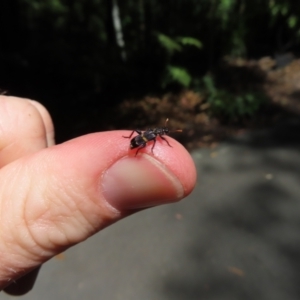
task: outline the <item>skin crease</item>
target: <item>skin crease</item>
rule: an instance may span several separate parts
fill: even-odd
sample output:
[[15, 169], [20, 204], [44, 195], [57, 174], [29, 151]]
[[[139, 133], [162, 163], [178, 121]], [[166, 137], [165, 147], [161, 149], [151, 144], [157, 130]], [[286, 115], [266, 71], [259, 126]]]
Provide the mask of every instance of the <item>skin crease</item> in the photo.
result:
[[[130, 135], [130, 131], [114, 131], [89, 134], [58, 145], [54, 146], [54, 130], [50, 115], [44, 107], [37, 102], [30, 100], [4, 96], [0, 96], [0, 219], [1, 223], [0, 240], [0, 287], [4, 287], [65, 249], [84, 240], [104, 228], [124, 217], [145, 207], [174, 202], [188, 195], [195, 186], [196, 172], [194, 164], [190, 156], [183, 146], [170, 137], [166, 137], [172, 148], [159, 138], [151, 154], [152, 141], [135, 157], [136, 149], [129, 150], [129, 140], [121, 137]], [[7, 287], [6, 291], [13, 294], [18, 287], [18, 283], [31, 276], [28, 274], [18, 280], [14, 286]], [[138, 177], [123, 176], [121, 172], [132, 169], [137, 173]], [[112, 194], [109, 186], [118, 183], [120, 194]], [[29, 291], [33, 283], [24, 282], [25, 288], [19, 294]], [[132, 193], [133, 197], [121, 197], [123, 189]], [[146, 183], [153, 184], [154, 188], [148, 188]], [[164, 182], [163, 188], [158, 187], [160, 182]], [[157, 186], [155, 194], [152, 190]], [[135, 180], [133, 185], [129, 180]], [[140, 177], [143, 181], [138, 183]]]

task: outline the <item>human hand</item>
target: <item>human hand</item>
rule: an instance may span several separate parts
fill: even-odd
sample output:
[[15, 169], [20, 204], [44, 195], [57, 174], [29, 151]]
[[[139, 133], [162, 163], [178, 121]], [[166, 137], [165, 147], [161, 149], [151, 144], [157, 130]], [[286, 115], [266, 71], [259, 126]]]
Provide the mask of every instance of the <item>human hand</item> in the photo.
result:
[[[193, 189], [196, 179], [196, 172], [194, 164], [188, 152], [177, 142], [168, 137], [173, 148], [165, 147], [164, 143], [156, 143], [153, 156], [150, 147], [146, 147], [135, 157], [136, 149], [129, 151], [129, 141], [121, 136], [129, 133], [125, 131], [113, 131], [90, 134], [69, 141], [54, 147], [54, 132], [51, 119], [46, 109], [37, 102], [13, 97], [0, 96], [0, 254], [0, 288], [12, 294], [17, 287], [19, 282], [29, 276], [30, 272], [52, 257], [72, 246], [83, 241], [107, 226], [135, 212], [148, 207], [175, 202], [187, 196]], [[33, 285], [25, 281], [26, 286], [21, 288], [23, 294]], [[16, 280], [16, 284], [9, 285]]]

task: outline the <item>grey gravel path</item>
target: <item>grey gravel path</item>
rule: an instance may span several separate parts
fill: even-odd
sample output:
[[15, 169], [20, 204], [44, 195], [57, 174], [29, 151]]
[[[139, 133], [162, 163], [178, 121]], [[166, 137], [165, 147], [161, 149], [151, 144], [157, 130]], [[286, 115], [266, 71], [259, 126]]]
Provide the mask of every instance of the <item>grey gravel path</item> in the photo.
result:
[[[52, 299], [154, 300], [179, 300], [183, 299], [228, 300], [236, 299], [251, 300], [265, 300], [300, 299], [300, 122], [296, 119], [271, 129], [242, 137], [222, 144], [213, 150], [201, 149], [192, 153], [199, 173], [198, 184], [192, 195], [180, 203], [147, 210], [121, 221], [80, 245], [76, 246], [45, 264], [42, 268], [33, 291], [19, 299]], [[16, 299], [1, 292], [0, 299]]]

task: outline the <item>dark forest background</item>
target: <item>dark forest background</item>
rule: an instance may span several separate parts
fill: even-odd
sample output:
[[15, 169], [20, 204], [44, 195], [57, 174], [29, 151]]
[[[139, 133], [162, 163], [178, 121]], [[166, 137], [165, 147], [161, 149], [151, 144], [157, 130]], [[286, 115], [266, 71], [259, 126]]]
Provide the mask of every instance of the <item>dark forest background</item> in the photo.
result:
[[35, 99], [44, 104], [52, 114], [57, 131], [58, 142], [92, 131], [155, 125], [168, 117], [174, 120], [173, 126], [180, 126], [190, 131], [190, 137], [202, 133], [192, 128], [217, 120], [221, 123], [244, 124], [255, 118], [263, 109], [268, 97], [264, 90], [258, 87], [258, 82], [264, 80], [261, 64], [246, 64], [269, 56], [272, 69], [280, 67], [279, 59], [283, 57], [297, 57], [299, 53], [300, 33], [300, 4], [291, 0], [137, 0], [120, 1], [116, 0], [2, 0], [0, 6], [0, 88], [3, 93]]

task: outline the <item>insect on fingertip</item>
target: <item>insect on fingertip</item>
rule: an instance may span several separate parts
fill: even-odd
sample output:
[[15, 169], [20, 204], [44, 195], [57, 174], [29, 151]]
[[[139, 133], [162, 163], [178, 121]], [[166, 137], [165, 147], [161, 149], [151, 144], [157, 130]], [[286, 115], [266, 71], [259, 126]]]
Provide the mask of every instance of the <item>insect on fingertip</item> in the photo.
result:
[[159, 127], [152, 129], [148, 129], [144, 131], [138, 130], [133, 130], [129, 136], [122, 136], [125, 138], [131, 138], [135, 131], [138, 134], [130, 140], [130, 149], [138, 148], [136, 152], [135, 156], [137, 156], [138, 152], [147, 145], [148, 142], [153, 141], [154, 143], [151, 149], [152, 154], [155, 146], [156, 140], [158, 136], [162, 139], [165, 140], [169, 147], [172, 147], [169, 143], [167, 139], [163, 137], [163, 135], [167, 135], [171, 132], [182, 132], [181, 128], [173, 131], [170, 131], [168, 127], [166, 126], [169, 119], [167, 118], [165, 122], [165, 126], [163, 127]]

